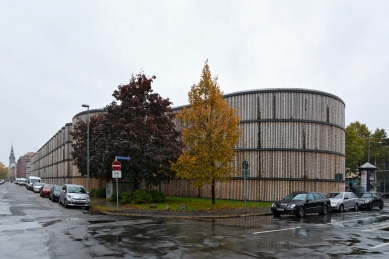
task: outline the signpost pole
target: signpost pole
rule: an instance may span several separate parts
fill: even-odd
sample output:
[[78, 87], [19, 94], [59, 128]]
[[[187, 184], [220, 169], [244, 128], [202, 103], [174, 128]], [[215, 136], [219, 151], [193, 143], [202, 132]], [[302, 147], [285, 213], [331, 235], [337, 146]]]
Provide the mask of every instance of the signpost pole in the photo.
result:
[[118, 191], [119, 193], [118, 186], [118, 179], [116, 176], [116, 189], [117, 203], [117, 214], [119, 212], [118, 205]]
[[247, 170], [244, 170], [244, 177], [245, 175], [244, 180], [244, 201], [245, 215], [246, 213], [246, 205], [247, 189], [247, 181], [246, 183], [247, 175]]
[[242, 172], [244, 180], [244, 209], [246, 215], [246, 204], [247, 188], [246, 181], [248, 174], [248, 169], [249, 165], [247, 161], [248, 160], [244, 160], [242, 164], [242, 170], [243, 168]]

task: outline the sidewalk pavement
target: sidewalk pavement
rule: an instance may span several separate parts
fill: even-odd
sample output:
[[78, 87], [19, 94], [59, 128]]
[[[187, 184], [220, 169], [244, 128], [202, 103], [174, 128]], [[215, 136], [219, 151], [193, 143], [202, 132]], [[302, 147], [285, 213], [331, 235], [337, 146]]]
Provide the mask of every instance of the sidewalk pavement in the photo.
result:
[[[268, 215], [272, 215], [270, 207], [262, 207], [242, 209], [230, 209], [226, 210], [206, 211], [175, 211], [155, 210], [151, 209], [147, 210], [133, 208], [129, 208], [122, 204], [118, 203], [118, 211], [116, 211], [117, 207], [117, 203], [100, 199], [95, 200], [92, 197], [91, 202], [91, 214], [98, 212], [109, 215], [116, 215], [132, 217], [146, 217], [169, 218], [175, 218], [206, 219], [229, 218], [244, 217], [253, 216]], [[93, 207], [98, 205], [111, 208], [111, 212], [100, 211], [96, 211]]]

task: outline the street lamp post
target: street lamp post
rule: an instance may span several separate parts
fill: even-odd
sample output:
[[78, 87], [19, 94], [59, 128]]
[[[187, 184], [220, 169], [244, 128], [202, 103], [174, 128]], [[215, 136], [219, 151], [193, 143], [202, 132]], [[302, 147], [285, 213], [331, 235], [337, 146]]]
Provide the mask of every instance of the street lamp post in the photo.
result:
[[88, 193], [89, 191], [90, 184], [89, 173], [89, 125], [90, 121], [89, 114], [89, 105], [87, 104], [82, 104], [82, 107], [86, 107], [87, 109], [87, 188], [86, 188]]
[[[368, 163], [370, 163], [370, 141], [371, 143], [370, 138], [369, 136], [368, 147]], [[374, 172], [374, 191], [376, 188], [376, 186], [375, 186], [377, 182], [377, 175], [375, 169]], [[382, 142], [379, 142], [371, 141], [378, 144], [382, 144]], [[376, 161], [374, 166], [376, 167]], [[371, 180], [367, 181], [370, 182], [370, 181]], [[368, 177], [370, 177], [369, 175]]]

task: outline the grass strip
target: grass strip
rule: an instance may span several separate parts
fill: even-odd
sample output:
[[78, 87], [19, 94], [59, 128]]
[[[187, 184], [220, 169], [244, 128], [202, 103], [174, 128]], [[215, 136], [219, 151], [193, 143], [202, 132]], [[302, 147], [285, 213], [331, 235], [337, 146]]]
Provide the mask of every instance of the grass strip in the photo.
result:
[[[244, 209], [244, 201], [217, 199], [215, 201], [216, 204], [212, 204], [212, 199], [208, 198], [179, 197], [179, 196], [167, 196], [165, 201], [160, 203], [129, 204], [119, 204], [120, 209], [130, 208], [144, 210], [165, 210], [169, 206], [170, 211], [178, 211], [180, 206], [183, 204], [187, 208], [183, 211], [210, 211], [223, 210], [240, 209]], [[104, 199], [92, 199], [92, 207], [102, 211], [116, 211], [116, 202], [112, 202], [108, 200]], [[272, 202], [246, 201], [246, 208], [266, 207], [270, 207]], [[150, 208], [151, 204], [155, 204], [156, 208]]]

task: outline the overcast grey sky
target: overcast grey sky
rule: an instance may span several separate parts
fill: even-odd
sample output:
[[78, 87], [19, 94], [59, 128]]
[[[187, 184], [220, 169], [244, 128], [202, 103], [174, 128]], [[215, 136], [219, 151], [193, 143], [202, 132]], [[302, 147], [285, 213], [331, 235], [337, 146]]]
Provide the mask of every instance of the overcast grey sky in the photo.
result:
[[142, 70], [148, 75], [157, 75], [153, 89], [164, 98], [170, 98], [174, 106], [187, 104], [187, 94], [191, 86], [199, 80], [204, 61], [208, 59], [212, 74], [218, 75], [221, 88], [225, 94], [245, 90], [268, 88], [300, 88], [324, 91], [341, 97], [346, 102], [346, 125], [357, 120], [365, 124], [373, 131], [378, 127], [389, 131], [388, 103], [389, 63], [389, 1], [257, 1], [127, 1], [76, 1], [0, 0], [0, 84], [1, 94], [0, 161], [7, 166], [12, 142], [16, 159], [28, 152], [39, 149], [79, 112], [84, 111], [80, 104], [87, 103], [91, 109], [102, 108], [113, 100], [111, 95], [118, 85], [128, 83], [131, 75]]

